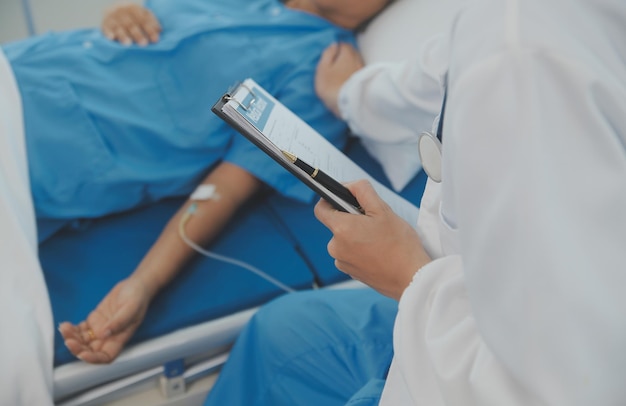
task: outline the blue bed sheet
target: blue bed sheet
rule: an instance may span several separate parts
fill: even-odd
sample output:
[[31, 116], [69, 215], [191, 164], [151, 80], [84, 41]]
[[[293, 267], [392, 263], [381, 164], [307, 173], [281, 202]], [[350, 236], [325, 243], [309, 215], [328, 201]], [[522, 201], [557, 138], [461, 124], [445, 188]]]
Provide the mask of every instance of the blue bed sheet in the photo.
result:
[[[184, 199], [168, 199], [147, 207], [100, 219], [70, 224], [40, 244], [39, 254], [48, 287], [55, 324], [64, 321], [78, 322], [84, 319], [103, 297], [116, 283], [130, 274], [159, 234], [165, 224], [182, 203]], [[322, 286], [346, 280], [347, 276], [335, 269], [333, 261], [325, 249], [331, 233], [312, 215], [314, 203], [304, 204], [271, 194], [261, 196], [249, 203], [229, 225], [217, 241], [207, 248], [223, 255], [230, 256], [254, 265], [294, 289], [309, 289], [315, 284]], [[144, 321], [130, 343], [140, 342], [185, 327], [259, 305], [283, 293], [281, 289], [246, 270], [198, 255], [175, 280], [156, 297], [148, 311]], [[360, 143], [352, 141], [347, 154], [384, 183], [388, 184], [379, 166], [364, 150]], [[418, 205], [423, 190], [425, 176], [421, 172], [401, 194]], [[66, 348], [58, 332], [55, 337], [55, 366], [75, 360]]]

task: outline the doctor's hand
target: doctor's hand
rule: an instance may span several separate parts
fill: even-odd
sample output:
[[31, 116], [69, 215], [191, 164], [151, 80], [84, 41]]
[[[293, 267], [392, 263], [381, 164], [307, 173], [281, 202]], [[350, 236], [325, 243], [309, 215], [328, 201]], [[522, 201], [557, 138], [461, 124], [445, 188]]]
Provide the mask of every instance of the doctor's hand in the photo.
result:
[[135, 4], [122, 4], [111, 7], [105, 14], [101, 28], [105, 36], [111, 40], [119, 42], [125, 45], [130, 45], [134, 43], [144, 46], [158, 41], [161, 30], [160, 23], [151, 11], [141, 5]]
[[331, 44], [323, 53], [317, 66], [315, 81], [315, 89], [318, 96], [326, 106], [330, 110], [338, 117], [340, 117], [338, 102], [339, 93], [342, 86], [350, 77], [354, 73], [364, 67], [364, 63], [360, 54], [354, 47], [346, 43]]
[[316, 217], [334, 234], [328, 245], [328, 252], [333, 257], [337, 268], [385, 295], [398, 300], [418, 270], [432, 260], [426, 252], [416, 231], [405, 221], [396, 215], [388, 205], [381, 199], [368, 181], [363, 180], [346, 185], [357, 199], [364, 210], [366, 215], [351, 214], [335, 210], [326, 200], [320, 200], [314, 208]]
[[85, 362], [94, 363], [109, 363], [117, 357], [126, 343], [132, 336], [143, 320], [152, 296], [144, 284], [137, 278], [131, 277], [118, 283], [88, 316], [87, 320], [75, 325], [65, 321], [58, 327], [70, 352]]

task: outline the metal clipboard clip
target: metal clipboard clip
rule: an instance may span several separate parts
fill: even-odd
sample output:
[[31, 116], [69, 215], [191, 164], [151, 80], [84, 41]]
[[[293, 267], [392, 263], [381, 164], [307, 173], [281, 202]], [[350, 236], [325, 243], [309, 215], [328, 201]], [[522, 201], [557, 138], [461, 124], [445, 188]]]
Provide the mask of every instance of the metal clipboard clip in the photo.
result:
[[[246, 111], [250, 109], [257, 100], [257, 96], [255, 92], [249, 87], [245, 83], [240, 83], [234, 87], [234, 91], [229, 91], [225, 98], [228, 101], [233, 101]], [[242, 87], [245, 88], [249, 93], [251, 95], [251, 99], [247, 105], [244, 104], [234, 97], [235, 90], [236, 90]]]

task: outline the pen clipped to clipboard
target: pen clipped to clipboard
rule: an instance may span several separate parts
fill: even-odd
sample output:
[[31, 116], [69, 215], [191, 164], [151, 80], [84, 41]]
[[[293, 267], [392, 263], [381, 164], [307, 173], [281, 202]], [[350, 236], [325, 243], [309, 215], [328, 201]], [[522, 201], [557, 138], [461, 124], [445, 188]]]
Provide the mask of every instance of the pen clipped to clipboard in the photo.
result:
[[287, 151], [282, 151], [283, 155], [296, 166], [304, 171], [312, 178], [316, 180], [338, 197], [349, 203], [363, 213], [363, 210], [357, 200], [347, 188], [321, 170], [310, 165], [295, 155]]
[[356, 199], [342, 183], [362, 179], [368, 179], [381, 197], [393, 208], [395, 212], [411, 224], [416, 224], [418, 212], [418, 208], [375, 180], [370, 175], [294, 113], [268, 93], [252, 79], [247, 79], [223, 95], [211, 108], [213, 112], [296, 177], [307, 186], [339, 210], [361, 215], [363, 211]]

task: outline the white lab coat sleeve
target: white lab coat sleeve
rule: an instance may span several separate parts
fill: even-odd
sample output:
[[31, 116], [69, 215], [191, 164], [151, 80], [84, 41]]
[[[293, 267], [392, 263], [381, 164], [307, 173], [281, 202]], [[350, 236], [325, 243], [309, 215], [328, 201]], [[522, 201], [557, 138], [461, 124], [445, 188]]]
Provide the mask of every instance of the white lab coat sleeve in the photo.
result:
[[364, 138], [386, 143], [401, 143], [414, 140], [421, 131], [430, 130], [433, 119], [439, 112], [442, 98], [441, 79], [446, 70], [444, 45], [442, 41], [443, 36], [435, 36], [422, 45], [421, 49], [406, 50], [419, 57], [402, 62], [379, 62], [370, 64], [354, 74], [341, 88], [339, 96], [339, 109], [342, 117], [347, 123], [354, 134]]
[[444, 175], [456, 181], [453, 193], [442, 192], [442, 212], [445, 219], [445, 201], [448, 196], [458, 224], [460, 251], [462, 255], [469, 302], [481, 337], [481, 346], [487, 347], [519, 384], [536, 397], [539, 404], [558, 405], [626, 405], [624, 382], [626, 375], [626, 316], [625, 274], [626, 209], [626, 138], [626, 100], [623, 89], [614, 80], [616, 71], [604, 76], [578, 60], [551, 52], [528, 51], [521, 48], [493, 58], [458, 79], [451, 92], [449, 131], [452, 137], [448, 167], [444, 166]]
[[471, 307], [465, 288], [461, 258], [457, 255], [451, 255], [435, 260], [417, 273], [401, 299], [394, 331], [394, 349], [399, 349], [393, 361], [381, 401], [381, 406], [420, 405], [438, 406], [443, 405], [492, 405], [525, 406], [533, 404], [502, 367], [482, 341], [471, 313]]
[[460, 255], [448, 252], [455, 249], [456, 231], [441, 222], [440, 209], [441, 185], [428, 180], [421, 204], [417, 230], [430, 257], [437, 258], [419, 271], [401, 297], [394, 330], [394, 348], [395, 354], [380, 403], [381, 406], [427, 405], [431, 406], [448, 405], [491, 405], [528, 406], [533, 404], [526, 394], [502, 367], [482, 340], [474, 320], [464, 281], [462, 261]]
[[0, 311], [2, 315], [2, 332], [0, 336], [0, 405], [52, 405], [53, 347], [53, 319], [46, 286], [37, 255], [37, 243], [35, 219], [30, 190], [22, 121], [21, 100], [8, 63], [0, 49], [0, 242]]
[[[626, 297], [625, 293], [626, 189], [626, 100], [624, 60], [605, 55], [606, 41], [577, 55], [575, 39], [566, 52], [519, 46], [485, 49], [489, 57], [466, 55], [474, 51], [462, 41], [450, 64], [448, 102], [444, 132], [443, 179], [439, 211], [421, 211], [420, 215], [439, 216], [441, 256], [420, 270], [401, 298], [394, 333], [394, 358], [380, 405], [569, 405], [626, 405], [624, 381], [626, 374]], [[600, 63], [584, 54], [589, 50], [601, 57]]]
[[372, 157], [380, 163], [394, 190], [401, 191], [421, 169], [421, 164], [417, 150], [418, 137], [421, 132], [430, 130], [434, 119], [440, 111], [442, 96], [441, 84], [446, 68], [443, 57], [445, 45], [442, 41], [443, 36], [435, 36], [422, 44], [421, 51], [413, 50], [419, 56], [413, 60], [402, 62], [381, 62], [370, 64], [356, 73], [342, 86], [339, 97], [339, 109], [342, 117], [348, 124], [353, 134], [361, 138], [362, 144]]

